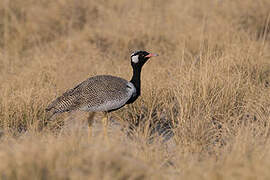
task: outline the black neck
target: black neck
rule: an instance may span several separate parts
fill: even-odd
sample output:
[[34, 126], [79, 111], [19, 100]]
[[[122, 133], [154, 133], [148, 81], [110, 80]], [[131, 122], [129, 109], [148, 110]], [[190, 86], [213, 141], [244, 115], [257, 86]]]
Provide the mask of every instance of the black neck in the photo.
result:
[[141, 90], [140, 86], [141, 82], [141, 68], [139, 68], [133, 67], [133, 75], [131, 80], [129, 81], [135, 86], [136, 90], [136, 93], [139, 97], [140, 93], [140, 89]]
[[136, 90], [136, 95], [131, 98], [128, 102], [127, 104], [132, 103], [140, 96], [141, 92], [141, 77], [140, 79], [141, 73], [141, 67], [133, 67], [133, 75], [131, 80], [129, 81], [135, 86]]

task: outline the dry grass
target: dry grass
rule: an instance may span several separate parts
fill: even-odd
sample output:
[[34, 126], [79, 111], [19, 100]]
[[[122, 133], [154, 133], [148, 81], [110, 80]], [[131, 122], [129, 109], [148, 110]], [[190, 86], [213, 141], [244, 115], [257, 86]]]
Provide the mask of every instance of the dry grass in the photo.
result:
[[[263, 0], [256, 2], [249, 0], [196, 1], [174, 0], [165, 1], [157, 0], [144, 1], [104, 0], [100, 1], [88, 0], [63, 0], [59, 1], [49, 0], [1, 0], [0, 5], [0, 130], [0, 179], [7, 179], [229, 179], [269, 179], [270, 145], [269, 137], [270, 129], [270, 23], [270, 0]], [[69, 114], [61, 115], [52, 122], [47, 122], [44, 110], [48, 103], [58, 95], [90, 76], [98, 74], [111, 74], [130, 79], [131, 69], [129, 65], [129, 54], [135, 49], [142, 49], [161, 54], [158, 58], [153, 59], [145, 65], [142, 74], [142, 96], [133, 104], [113, 113], [112, 119], [120, 123], [122, 128], [111, 132], [109, 143], [104, 143], [101, 133], [97, 132], [94, 138], [89, 139], [84, 127], [75, 128], [66, 134], [62, 129], [63, 121], [70, 118]], [[160, 130], [169, 128], [174, 136], [165, 142], [160, 134], [169, 133]], [[78, 113], [73, 115], [76, 121], [85, 120], [86, 113]], [[100, 117], [96, 115], [95, 120], [99, 123]]]

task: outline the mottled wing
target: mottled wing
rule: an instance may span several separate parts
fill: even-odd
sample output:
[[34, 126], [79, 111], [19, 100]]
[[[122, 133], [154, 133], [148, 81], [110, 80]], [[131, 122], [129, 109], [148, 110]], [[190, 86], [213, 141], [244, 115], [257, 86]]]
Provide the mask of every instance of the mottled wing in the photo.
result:
[[78, 85], [74, 88], [69, 90], [55, 100], [50, 104], [46, 110], [49, 111], [54, 108], [55, 113], [69, 111], [73, 110], [78, 109], [86, 111], [107, 111], [120, 108], [129, 100], [136, 91], [133, 84], [121, 78], [113, 76], [107, 75], [103, 75], [99, 76], [95, 76], [90, 78]]
[[82, 90], [81, 85], [85, 82], [82, 82], [82, 83], [78, 85], [74, 88], [67, 91], [61, 96], [55, 99], [55, 100], [50, 103], [46, 109], [46, 111], [50, 111], [53, 110], [55, 114], [56, 113], [59, 113], [69, 111], [74, 109], [74, 104], [80, 97], [81, 92], [82, 94]]
[[86, 84], [84, 84], [84, 86], [80, 102], [82, 102], [81, 107], [80, 105], [80, 110], [89, 111], [107, 111], [120, 108], [121, 107], [130, 99], [135, 92], [135, 89], [133, 85], [129, 82], [121, 78], [107, 75], [102, 75], [104, 76], [97, 76], [88, 79]]

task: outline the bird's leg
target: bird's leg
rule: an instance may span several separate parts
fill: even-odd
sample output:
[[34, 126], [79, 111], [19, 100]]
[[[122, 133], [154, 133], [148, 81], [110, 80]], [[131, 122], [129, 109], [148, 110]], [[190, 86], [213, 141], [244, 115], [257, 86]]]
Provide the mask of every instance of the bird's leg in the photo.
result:
[[108, 141], [108, 114], [106, 111], [104, 114], [103, 120], [102, 118], [103, 128], [104, 137], [105, 141], [109, 142]]
[[88, 123], [88, 136], [90, 140], [92, 136], [92, 126], [95, 114], [95, 112], [90, 112], [88, 118], [87, 117]]

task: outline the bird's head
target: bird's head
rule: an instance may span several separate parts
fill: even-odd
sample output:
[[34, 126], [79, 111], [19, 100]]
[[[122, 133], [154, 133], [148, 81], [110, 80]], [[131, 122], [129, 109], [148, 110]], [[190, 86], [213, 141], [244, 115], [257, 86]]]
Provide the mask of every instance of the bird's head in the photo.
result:
[[159, 56], [156, 54], [151, 53], [144, 51], [136, 51], [132, 53], [131, 56], [131, 64], [133, 68], [137, 67], [136, 68], [140, 67], [141, 68], [147, 61], [149, 59], [154, 56]]

